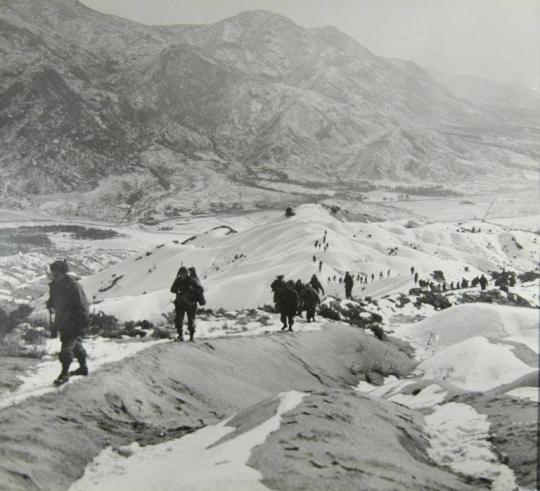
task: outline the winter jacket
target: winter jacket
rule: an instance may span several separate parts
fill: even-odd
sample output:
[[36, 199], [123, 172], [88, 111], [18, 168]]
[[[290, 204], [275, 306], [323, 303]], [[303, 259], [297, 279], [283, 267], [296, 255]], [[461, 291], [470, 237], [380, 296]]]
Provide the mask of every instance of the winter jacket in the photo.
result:
[[311, 285], [307, 285], [302, 292], [301, 298], [306, 308], [314, 308], [320, 303], [320, 299], [318, 294], [315, 290]]
[[51, 282], [49, 286], [49, 298], [47, 301], [47, 308], [54, 310], [55, 316], [52, 330], [60, 332], [63, 337], [75, 337], [83, 335], [89, 323], [89, 303], [85, 293], [82, 287], [75, 279], [68, 275], [59, 280]]
[[188, 276], [181, 278], [178, 276], [174, 281], [170, 289], [171, 293], [176, 294], [175, 305], [185, 308], [193, 307], [199, 299], [200, 288], [202, 288], [199, 282]]
[[299, 302], [299, 298], [297, 293], [295, 289], [290, 287], [286, 287], [281, 289], [278, 295], [278, 302], [277, 304], [280, 312], [285, 313], [289, 315], [294, 315], [297, 313]]
[[273, 299], [275, 304], [277, 304], [279, 300], [279, 295], [280, 291], [284, 288], [285, 284], [285, 283], [282, 278], [277, 278], [271, 283], [270, 287], [273, 292]]
[[319, 292], [320, 291], [324, 296], [324, 290], [321, 284], [316, 276], [313, 276], [310, 281], [311, 286], [315, 289], [315, 291]]
[[354, 281], [351, 275], [346, 274], [344, 280], [345, 286], [348, 288], [352, 288], [354, 284]]

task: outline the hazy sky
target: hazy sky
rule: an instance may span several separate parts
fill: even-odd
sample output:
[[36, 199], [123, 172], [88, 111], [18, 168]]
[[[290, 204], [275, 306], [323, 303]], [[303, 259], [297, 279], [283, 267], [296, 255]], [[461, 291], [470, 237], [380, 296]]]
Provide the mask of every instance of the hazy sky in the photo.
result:
[[353, 37], [376, 54], [413, 60], [427, 68], [453, 73], [465, 73], [505, 82], [510, 82], [532, 87], [540, 87], [540, 0], [81, 0], [87, 5], [97, 10], [148, 24], [212, 23], [249, 9], [265, 9], [285, 15], [301, 26], [310, 27], [333, 25]]

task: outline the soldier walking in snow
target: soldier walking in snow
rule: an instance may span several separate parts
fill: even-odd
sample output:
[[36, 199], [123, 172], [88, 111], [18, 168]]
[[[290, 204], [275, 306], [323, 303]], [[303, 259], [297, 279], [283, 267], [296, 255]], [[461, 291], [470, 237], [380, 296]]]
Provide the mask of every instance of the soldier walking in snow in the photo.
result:
[[414, 275], [414, 283], [416, 284], [418, 282], [418, 278], [419, 278], [418, 272], [415, 272]]
[[[83, 345], [83, 337], [89, 322], [89, 306], [87, 298], [81, 285], [74, 279], [68, 275], [69, 268], [66, 261], [55, 261], [49, 267], [52, 274], [52, 281], [49, 286], [49, 298], [47, 302], [47, 308], [55, 312], [53, 327], [53, 333], [60, 333], [61, 347], [59, 358], [62, 367], [61, 372], [54, 384], [58, 386], [66, 383], [71, 375], [88, 375], [88, 368], [86, 362], [86, 352]], [[77, 370], [70, 372], [69, 369], [74, 357], [78, 360], [79, 366]]]
[[182, 265], [179, 269], [176, 277], [170, 289], [171, 293], [176, 295], [174, 303], [176, 312], [175, 319], [175, 324], [178, 334], [178, 341], [183, 341], [183, 324], [184, 318], [187, 314], [188, 329], [190, 341], [194, 341], [195, 325], [195, 321], [197, 310], [197, 303], [200, 298], [199, 286], [200, 282], [196, 281], [188, 275], [188, 269]]
[[324, 289], [315, 274], [313, 274], [310, 280], [310, 284], [314, 289], [317, 293], [319, 292], [324, 295]]
[[461, 288], [468, 288], [469, 286], [468, 281], [464, 278], [463, 277], [461, 284]]
[[302, 279], [298, 279], [295, 284], [295, 289], [298, 295], [299, 300], [298, 304], [298, 308], [297, 315], [302, 318], [302, 313], [304, 309], [304, 306], [302, 300], [302, 292], [304, 288], [304, 286], [301, 280]]
[[352, 277], [348, 271], [347, 271], [344, 278], [345, 290], [345, 294], [347, 299], [351, 299], [352, 297], [352, 291], [354, 283], [354, 281]]
[[320, 303], [320, 299], [317, 293], [314, 288], [310, 284], [306, 284], [303, 289], [301, 299], [306, 310], [306, 318], [307, 322], [315, 321], [315, 316], [316, 308]]
[[414, 274], [415, 270], [414, 266], [411, 266], [410, 271], [412, 276]]
[[278, 297], [278, 308], [280, 312], [282, 325], [282, 331], [288, 328], [289, 332], [293, 330], [294, 318], [297, 312], [299, 299], [292, 280], [285, 282], [285, 286], [280, 291]]
[[481, 289], [484, 290], [487, 288], [488, 282], [488, 281], [484, 274], [482, 274], [481, 278], [480, 276], [480, 281]]
[[320, 273], [322, 270], [323, 262], [321, 259], [319, 262], [319, 266], [318, 269]]
[[277, 275], [276, 279], [271, 283], [270, 287], [273, 293], [273, 300], [276, 308], [277, 310], [278, 298], [280, 290], [284, 287], [285, 283], [283, 279], [285, 275]]
[[375, 276], [373, 272], [371, 275], [371, 281], [374, 282]]

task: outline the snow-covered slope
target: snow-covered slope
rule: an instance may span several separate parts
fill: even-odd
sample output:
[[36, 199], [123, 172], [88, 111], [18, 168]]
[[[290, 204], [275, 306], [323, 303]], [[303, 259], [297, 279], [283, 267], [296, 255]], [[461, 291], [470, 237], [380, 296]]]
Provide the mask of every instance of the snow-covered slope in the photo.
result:
[[[312, 274], [317, 274], [329, 294], [343, 294], [343, 287], [339, 280], [346, 271], [370, 278], [367, 285], [357, 281], [352, 294], [378, 297], [399, 291], [407, 292], [414, 284], [410, 271], [411, 265], [426, 279], [433, 270], [443, 270], [448, 283], [464, 277], [470, 279], [481, 273], [506, 267], [519, 271], [533, 270], [536, 265], [535, 247], [536, 235], [526, 232], [511, 232], [495, 225], [485, 226], [477, 233], [466, 232], [475, 224], [438, 223], [411, 228], [396, 222], [368, 223], [346, 222], [336, 219], [328, 209], [319, 205], [305, 205], [298, 208], [296, 216], [288, 218], [279, 216], [236, 233], [220, 229], [201, 234], [184, 245], [172, 237], [169, 242], [134, 256], [82, 281], [90, 297], [96, 303], [95, 308], [116, 315], [123, 320], [160, 317], [163, 312], [172, 309], [170, 287], [180, 265], [195, 266], [205, 287], [209, 308], [242, 308], [256, 307], [273, 301], [269, 285], [276, 275], [285, 274], [287, 278], [308, 280]], [[315, 241], [322, 241], [326, 231], [328, 250], [315, 246]]]

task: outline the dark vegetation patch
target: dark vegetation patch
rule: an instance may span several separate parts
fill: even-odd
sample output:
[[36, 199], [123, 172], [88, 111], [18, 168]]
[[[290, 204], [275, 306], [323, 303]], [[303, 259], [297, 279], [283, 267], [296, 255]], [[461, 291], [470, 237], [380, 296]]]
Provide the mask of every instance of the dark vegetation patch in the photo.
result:
[[9, 255], [19, 253], [33, 252], [37, 250], [50, 249], [54, 247], [53, 243], [50, 239], [48, 234], [67, 233], [75, 240], [102, 240], [111, 239], [119, 236], [117, 231], [110, 229], [104, 229], [89, 227], [78, 225], [38, 225], [36, 226], [24, 226], [13, 228], [8, 228], [0, 229], [0, 255]]

